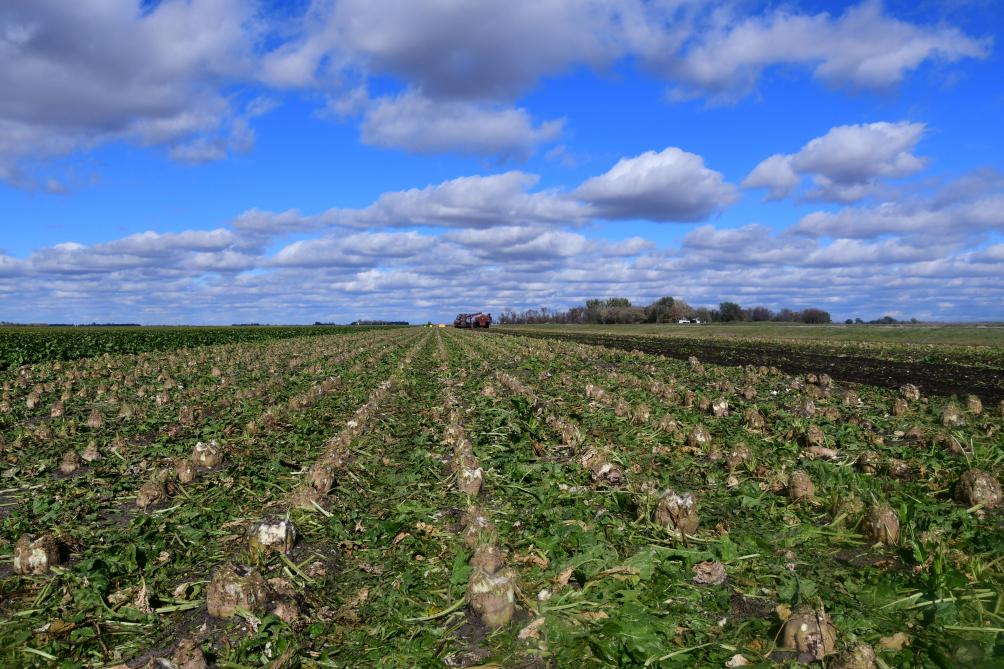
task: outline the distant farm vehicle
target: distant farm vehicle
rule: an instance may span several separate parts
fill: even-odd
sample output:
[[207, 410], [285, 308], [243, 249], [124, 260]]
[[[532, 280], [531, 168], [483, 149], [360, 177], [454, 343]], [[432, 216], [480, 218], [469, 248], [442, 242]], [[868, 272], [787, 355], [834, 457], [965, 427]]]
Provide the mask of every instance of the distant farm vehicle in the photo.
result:
[[490, 313], [486, 314], [482, 312], [458, 314], [454, 322], [454, 327], [459, 328], [469, 328], [473, 329], [482, 328], [488, 329], [492, 321], [492, 317]]

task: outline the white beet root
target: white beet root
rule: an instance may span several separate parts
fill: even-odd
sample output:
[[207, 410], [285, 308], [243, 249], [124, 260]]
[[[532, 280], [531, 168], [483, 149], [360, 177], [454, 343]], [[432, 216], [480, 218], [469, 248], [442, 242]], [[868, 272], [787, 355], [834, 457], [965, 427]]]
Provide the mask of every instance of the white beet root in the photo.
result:
[[673, 490], [667, 490], [659, 499], [655, 513], [655, 519], [658, 524], [669, 529], [676, 530], [686, 534], [693, 534], [699, 528], [699, 517], [694, 496], [689, 492], [685, 492], [679, 495]]
[[892, 508], [886, 505], [878, 505], [870, 508], [863, 521], [863, 528], [865, 536], [870, 539], [888, 545], [896, 545], [899, 539], [900, 529], [900, 523], [898, 515]]
[[207, 609], [210, 616], [221, 618], [233, 617], [239, 607], [254, 614], [263, 612], [266, 600], [266, 589], [264, 580], [256, 570], [226, 562], [214, 571], [206, 595]]
[[193, 449], [192, 456], [192, 461], [197, 465], [209, 468], [214, 468], [222, 464], [223, 458], [223, 452], [216, 440], [213, 440], [208, 443], [198, 442]]
[[286, 518], [277, 520], [264, 520], [254, 525], [249, 532], [249, 550], [253, 556], [260, 557], [272, 552], [288, 554], [294, 546], [297, 538], [297, 532], [294, 524]]
[[791, 616], [785, 623], [783, 630], [783, 643], [784, 647], [809, 655], [815, 660], [821, 660], [827, 655], [834, 651], [836, 640], [836, 629], [826, 612], [803, 608]]
[[712, 439], [710, 432], [703, 425], [696, 425], [688, 434], [686, 440], [687, 445], [693, 447], [701, 447], [711, 443]]
[[789, 479], [788, 490], [789, 497], [794, 501], [798, 501], [810, 499], [815, 495], [814, 485], [809, 475], [804, 471], [799, 470], [792, 473]]
[[995, 508], [1001, 504], [1002, 498], [1002, 491], [1000, 483], [991, 473], [982, 470], [972, 469], [965, 472], [960, 478], [956, 488], [956, 498], [968, 506], [982, 505], [982, 508], [989, 509]]
[[30, 534], [24, 534], [18, 540], [15, 545], [13, 565], [15, 573], [27, 575], [41, 575], [47, 573], [51, 567], [61, 563], [60, 546], [57, 540], [50, 535], [35, 536]]

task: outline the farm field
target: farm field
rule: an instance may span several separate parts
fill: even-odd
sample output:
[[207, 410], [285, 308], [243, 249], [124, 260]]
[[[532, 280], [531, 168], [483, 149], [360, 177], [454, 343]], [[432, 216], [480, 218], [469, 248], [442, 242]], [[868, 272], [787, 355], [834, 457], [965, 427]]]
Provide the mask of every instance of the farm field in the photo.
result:
[[732, 323], [678, 324], [559, 325], [505, 326], [514, 327], [587, 333], [649, 335], [668, 337], [724, 339], [755, 339], [803, 342], [833, 342], [938, 345], [948, 346], [950, 350], [962, 350], [966, 347], [1004, 347], [1004, 324], [899, 324], [895, 325], [863, 324], [851, 325], [843, 324], [813, 325], [773, 322], [736, 322]]
[[111, 326], [0, 326], [0, 371], [21, 365], [56, 360], [71, 360], [103, 353], [137, 353], [234, 342], [253, 342], [295, 337], [325, 335], [371, 329], [367, 326], [234, 326], [225, 327], [209, 326], [198, 327], [176, 326], [153, 327]]
[[[1004, 519], [999, 481], [1004, 474], [1004, 404], [960, 390], [955, 398], [907, 385], [888, 388], [836, 380], [823, 369], [788, 374], [771, 365], [720, 366], [698, 356], [683, 359], [572, 340], [447, 329], [398, 328], [47, 361], [0, 372], [0, 667], [166, 667], [727, 667], [1000, 667], [1004, 662]], [[995, 358], [957, 360], [943, 351], [953, 364], [991, 369]]]
[[705, 361], [730, 365], [752, 364], [774, 366], [789, 373], [824, 372], [839, 380], [896, 388], [906, 383], [914, 384], [932, 393], [945, 395], [975, 393], [994, 402], [1004, 399], [1004, 328], [993, 326], [848, 326], [741, 323], [705, 325], [552, 325], [504, 326], [499, 331], [523, 336], [561, 339], [630, 350], [636, 350], [684, 359], [694, 355]]

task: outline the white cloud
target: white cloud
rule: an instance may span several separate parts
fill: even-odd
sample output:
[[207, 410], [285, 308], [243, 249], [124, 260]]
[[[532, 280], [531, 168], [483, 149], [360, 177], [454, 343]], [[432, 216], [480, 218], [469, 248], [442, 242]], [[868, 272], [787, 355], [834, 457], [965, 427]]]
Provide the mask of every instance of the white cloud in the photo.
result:
[[[316, 0], [299, 23], [295, 36], [262, 57], [261, 79], [273, 86], [322, 89], [332, 96], [327, 109], [341, 116], [363, 112], [362, 135], [367, 143], [421, 153], [449, 151], [525, 158], [561, 128], [553, 123], [534, 127], [529, 113], [512, 103], [545, 79], [581, 66], [600, 72], [631, 56], [668, 81], [675, 96], [733, 100], [752, 92], [763, 70], [778, 65], [813, 67], [816, 77], [830, 84], [875, 89], [887, 89], [924, 62], [986, 57], [990, 44], [946, 25], [924, 26], [887, 16], [880, 2], [867, 0], [836, 17], [790, 9], [752, 16], [734, 2], [643, 2], [639, 0], [481, 0], [477, 2], [416, 2], [412, 0]], [[389, 77], [403, 85], [405, 93], [372, 101], [366, 92], [371, 78]]]
[[911, 194], [868, 206], [845, 207], [836, 211], [817, 211], [804, 216], [790, 231], [795, 234], [820, 237], [871, 239], [889, 235], [922, 236], [945, 240], [973, 239], [992, 231], [1004, 232], [1004, 176], [995, 170], [989, 169], [972, 172], [950, 181], [936, 180], [918, 185]]
[[368, 267], [398, 258], [420, 256], [432, 248], [436, 242], [432, 238], [419, 235], [415, 232], [399, 233], [362, 233], [344, 236], [297, 241], [281, 249], [271, 261], [272, 265], [290, 267], [352, 267], [361, 266]]
[[964, 236], [991, 230], [1004, 231], [1004, 193], [998, 193], [973, 200], [947, 206], [937, 206], [929, 199], [918, 199], [901, 202], [885, 202], [875, 206], [847, 208], [834, 212], [814, 212], [802, 218], [794, 228], [794, 232], [815, 236], [858, 238], [872, 238], [887, 234], [922, 234]]
[[73, 242], [67, 242], [38, 250], [22, 265], [23, 271], [66, 275], [111, 272], [130, 270], [158, 272], [191, 269], [210, 271], [239, 271], [254, 265], [258, 249], [252, 241], [242, 238], [230, 230], [219, 228], [211, 231], [190, 230], [177, 233], [159, 233], [148, 231], [108, 242], [88, 246]]
[[826, 241], [754, 224], [734, 229], [704, 225], [689, 232], [680, 244], [659, 245], [638, 236], [620, 242], [536, 223], [485, 227], [457, 227], [439, 232], [358, 232], [301, 239], [286, 245], [269, 259], [253, 249], [261, 234], [235, 229], [141, 234], [90, 246], [69, 242], [38, 250], [26, 261], [0, 255], [0, 294], [18, 294], [3, 317], [33, 320], [192, 322], [351, 320], [360, 316], [419, 319], [443, 318], [458, 310], [571, 306], [591, 297], [622, 293], [642, 303], [669, 293], [700, 305], [728, 300], [779, 307], [823, 306], [838, 316], [876, 317], [890, 311], [923, 318], [1001, 318], [1004, 290], [999, 280], [1004, 254], [1004, 244], [984, 244], [944, 232], [903, 233], [874, 240], [842, 238]]
[[623, 158], [605, 174], [587, 180], [574, 192], [575, 196], [592, 205], [601, 217], [609, 219], [647, 219], [657, 221], [678, 221], [687, 222], [703, 220], [737, 201], [738, 197], [735, 187], [724, 181], [721, 174], [705, 167], [701, 157], [674, 147], [669, 147], [660, 152], [649, 151], [633, 158]]
[[193, 251], [208, 252], [224, 250], [238, 244], [240, 239], [228, 229], [218, 228], [210, 231], [189, 230], [178, 233], [159, 233], [152, 231], [134, 234], [115, 241], [96, 245], [92, 247], [95, 252], [106, 255], [115, 255], [124, 254], [142, 256], [161, 256], [167, 253]]
[[[229, 101], [219, 90], [225, 83], [246, 79], [253, 70], [252, 49], [253, 9], [242, 0], [165, 0], [144, 13], [135, 2], [36, 0], [7, 0], [0, 12], [0, 177], [17, 186], [31, 187], [34, 179], [22, 164], [56, 157], [121, 138], [144, 145], [176, 145], [211, 136], [234, 115]], [[184, 157], [194, 156], [195, 147], [176, 150]], [[208, 155], [207, 145], [201, 147], [202, 158]]]
[[179, 267], [200, 274], [208, 272], [217, 272], [234, 273], [249, 270], [258, 266], [259, 258], [254, 255], [227, 249], [216, 252], [201, 252], [189, 254], [179, 262]]
[[849, 125], [834, 127], [823, 136], [810, 140], [797, 154], [776, 154], [764, 160], [743, 180], [742, 185], [747, 188], [768, 188], [772, 199], [778, 199], [789, 195], [801, 184], [803, 177], [811, 176], [816, 186], [805, 194], [808, 199], [844, 202], [856, 202], [876, 192], [879, 178], [898, 178], [918, 172], [926, 166], [926, 160], [911, 154], [927, 128], [923, 123], [899, 122], [895, 123], [878, 122], [867, 124]]
[[[627, 60], [635, 60], [685, 94], [733, 100], [753, 90], [763, 70], [779, 64], [813, 68], [817, 78], [832, 84], [882, 89], [895, 84], [923, 63], [986, 57], [990, 44], [945, 24], [923, 25], [891, 17], [878, 2], [866, 1], [837, 16], [788, 9], [752, 16], [750, 7], [721, 1], [563, 0], [480, 0], [476, 2], [423, 2], [412, 0], [317, 0], [273, 13], [248, 0], [164, 0], [153, 3], [99, 0], [6, 0], [0, 18], [0, 178], [14, 186], [45, 191], [49, 175], [38, 174], [51, 159], [121, 140], [148, 147], [165, 147], [169, 157], [194, 164], [249, 151], [255, 142], [250, 121], [273, 102], [240, 108], [241, 98], [257, 86], [318, 91], [336, 114], [358, 116], [365, 143], [420, 153], [447, 152], [523, 160], [563, 134], [563, 119], [539, 118], [517, 101], [547, 79], [583, 68], [602, 73]], [[820, 186], [819, 196], [848, 200], [860, 197], [861, 184], [838, 181]], [[375, 80], [404, 92], [371, 100], [367, 91]]]
[[776, 237], [770, 228], [756, 223], [739, 228], [717, 228], [711, 225], [703, 225], [689, 232], [683, 239], [681, 264], [691, 267], [718, 267], [766, 265], [783, 266], [801, 264], [805, 258], [816, 246], [808, 240], [788, 237]]
[[249, 209], [237, 216], [233, 222], [234, 228], [244, 233], [266, 236], [276, 234], [286, 234], [317, 229], [335, 223], [334, 217], [330, 214], [324, 214], [317, 216], [305, 216], [297, 209], [292, 209], [281, 212], [274, 212], [257, 209]]
[[917, 239], [913, 240], [893, 239], [872, 242], [855, 239], [836, 239], [831, 243], [817, 249], [807, 256], [800, 264], [815, 267], [858, 267], [862, 265], [875, 264], [886, 266], [914, 263], [940, 258], [958, 250], [958, 244], [947, 245], [940, 240], [936, 243]]
[[713, 12], [702, 28], [695, 31], [679, 59], [669, 59], [665, 72], [681, 84], [674, 94], [685, 97], [708, 95], [717, 101], [726, 102], [750, 94], [765, 68], [782, 65], [814, 67], [814, 76], [830, 85], [875, 89], [886, 89], [899, 83], [907, 73], [929, 60], [952, 62], [965, 58], [984, 58], [989, 51], [989, 41], [971, 38], [955, 28], [946, 25], [924, 26], [910, 23], [885, 15], [880, 0], [866, 0], [860, 4], [848, 8], [838, 18], [825, 13], [811, 15], [785, 9], [757, 17], [736, 16], [724, 11]]
[[10, 276], [22, 273], [23, 269], [23, 262], [15, 258], [6, 255], [2, 252], [0, 252], [0, 276]]
[[534, 85], [543, 76], [562, 73], [576, 63], [600, 68], [623, 52], [622, 17], [636, 14], [638, 6], [634, 0], [607, 2], [599, 0], [480, 0], [476, 2], [416, 2], [412, 0], [343, 0], [337, 3], [315, 2], [305, 18], [300, 38], [285, 44], [265, 58], [264, 80], [273, 84], [298, 86], [315, 85], [341, 76], [345, 70], [360, 70], [370, 75], [390, 74], [437, 99], [512, 100]]
[[526, 159], [535, 152], [540, 144], [551, 141], [561, 135], [563, 120], [554, 120], [535, 125], [528, 112], [521, 108], [462, 101], [435, 101], [413, 92], [408, 92], [396, 97], [377, 99], [365, 112], [361, 128], [361, 138], [364, 143], [389, 148], [399, 148], [416, 153], [456, 153], [495, 156], [502, 158]]
[[745, 188], [769, 188], [771, 199], [780, 199], [785, 197], [793, 191], [802, 181], [802, 177], [796, 173], [792, 166], [791, 155], [774, 154], [760, 163], [743, 181], [741, 185]]
[[316, 215], [305, 215], [296, 209], [278, 213], [251, 209], [237, 217], [233, 227], [247, 234], [269, 235], [309, 231], [335, 226], [354, 228], [379, 228], [424, 226], [458, 228], [472, 228], [525, 225], [577, 226], [596, 218], [605, 219], [643, 218], [656, 221], [700, 221], [738, 200], [737, 189], [724, 181], [721, 174], [705, 167], [700, 156], [671, 147], [659, 153], [650, 152], [631, 158], [624, 158], [605, 174], [588, 180], [571, 193], [555, 190], [531, 190], [539, 181], [539, 176], [516, 170], [491, 175], [461, 177], [424, 187], [383, 193], [369, 206], [358, 209], [333, 208]]
[[581, 205], [550, 191], [528, 192], [538, 181], [538, 176], [518, 171], [510, 171], [496, 175], [461, 177], [433, 186], [383, 194], [371, 205], [361, 210], [343, 210], [340, 222], [351, 225], [377, 226], [424, 225], [452, 227], [473, 227], [533, 223], [553, 223], [562, 224], [582, 222], [589, 212]]

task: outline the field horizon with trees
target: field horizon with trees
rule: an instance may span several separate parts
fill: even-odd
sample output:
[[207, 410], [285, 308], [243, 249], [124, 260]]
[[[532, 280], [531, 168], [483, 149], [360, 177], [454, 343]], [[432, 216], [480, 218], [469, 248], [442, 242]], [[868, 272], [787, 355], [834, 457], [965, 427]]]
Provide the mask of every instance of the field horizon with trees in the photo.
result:
[[518, 312], [508, 308], [499, 315], [500, 324], [540, 324], [545, 323], [566, 324], [610, 324], [675, 323], [682, 319], [697, 319], [703, 322], [795, 322], [809, 324], [826, 324], [832, 322], [830, 313], [820, 308], [811, 307], [800, 310], [785, 308], [776, 311], [761, 305], [745, 308], [735, 302], [727, 301], [720, 303], [717, 308], [703, 306], [693, 307], [683, 299], [665, 296], [645, 306], [637, 306], [627, 297], [614, 297], [586, 300], [585, 304], [564, 310], [558, 310], [545, 307]]

